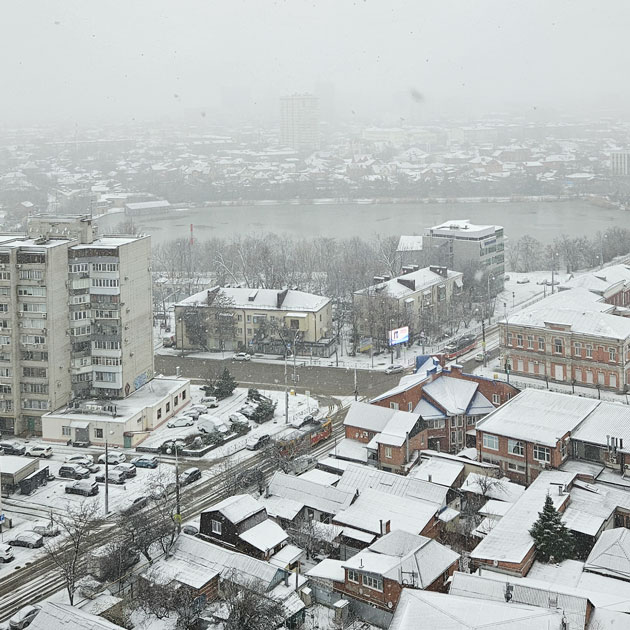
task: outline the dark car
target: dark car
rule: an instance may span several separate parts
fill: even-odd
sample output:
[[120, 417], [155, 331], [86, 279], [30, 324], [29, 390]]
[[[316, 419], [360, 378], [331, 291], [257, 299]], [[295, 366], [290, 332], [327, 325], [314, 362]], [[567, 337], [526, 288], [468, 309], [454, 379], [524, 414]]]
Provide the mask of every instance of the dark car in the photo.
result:
[[8, 455], [24, 455], [26, 450], [25, 446], [18, 442], [10, 441], [0, 441], [0, 448]]
[[199, 468], [192, 467], [185, 470], [180, 474], [180, 485], [187, 485], [201, 479], [201, 472]]
[[73, 463], [64, 463], [59, 469], [58, 475], [63, 478], [80, 479], [87, 479], [90, 475], [90, 471], [85, 467], [79, 464]]
[[123, 463], [117, 465], [110, 470], [115, 471], [119, 471], [124, 473], [126, 478], [130, 478], [135, 477], [137, 473], [136, 466], [132, 463]]
[[135, 457], [130, 461], [138, 468], [157, 468], [159, 461], [158, 457], [153, 455], [146, 455], [142, 456]]
[[98, 494], [99, 490], [98, 486], [96, 482], [92, 480], [79, 480], [65, 485], [65, 493], [72, 494], [77, 494], [85, 496], [92, 496]]
[[44, 543], [42, 536], [34, 532], [30, 531], [26, 531], [16, 535], [14, 539], [8, 542], [12, 546], [19, 546], [31, 548], [35, 548], [42, 547]]
[[195, 536], [199, 534], [199, 532], [198, 528], [192, 525], [184, 525], [182, 529], [183, 534], [189, 534], [187, 535]]
[[131, 504], [121, 510], [122, 514], [128, 515], [133, 514], [144, 508], [148, 503], [148, 498], [144, 496], [138, 496], [133, 500]]

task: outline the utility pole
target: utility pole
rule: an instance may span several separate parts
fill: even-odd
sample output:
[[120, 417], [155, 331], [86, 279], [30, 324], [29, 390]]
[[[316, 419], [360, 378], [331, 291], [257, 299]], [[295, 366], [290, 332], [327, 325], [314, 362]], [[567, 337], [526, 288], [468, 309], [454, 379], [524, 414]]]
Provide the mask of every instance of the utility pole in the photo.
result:
[[108, 446], [108, 442], [109, 432], [106, 428], [105, 443], [105, 499], [104, 497], [105, 505], [105, 516], [107, 516], [109, 512], [108, 487], [109, 483], [109, 469]]
[[284, 370], [285, 392], [285, 424], [289, 424], [289, 415], [288, 411], [289, 405], [288, 384], [287, 377], [287, 358], [286, 347], [285, 350], [285, 361]]
[[175, 481], [176, 489], [176, 516], [177, 532], [179, 536], [181, 529], [181, 516], [180, 493], [179, 464], [178, 463], [178, 445], [176, 441], [174, 442], [175, 454], [175, 461], [176, 483]]
[[505, 345], [506, 349], [505, 364], [505, 368], [507, 379], [507, 384], [511, 383], [510, 382], [510, 372], [511, 368], [510, 361], [508, 341], [509, 337], [509, 325], [507, 309], [507, 303], [504, 303], [504, 311], [506, 323], [506, 343]]
[[358, 394], [357, 375], [357, 369], [355, 365], [354, 372], [354, 391], [355, 401], [359, 400], [358, 399]]
[[482, 314], [482, 322], [481, 320], [482, 328], [482, 342], [483, 364], [485, 368], [487, 365], [486, 338], [485, 331], [485, 319]]

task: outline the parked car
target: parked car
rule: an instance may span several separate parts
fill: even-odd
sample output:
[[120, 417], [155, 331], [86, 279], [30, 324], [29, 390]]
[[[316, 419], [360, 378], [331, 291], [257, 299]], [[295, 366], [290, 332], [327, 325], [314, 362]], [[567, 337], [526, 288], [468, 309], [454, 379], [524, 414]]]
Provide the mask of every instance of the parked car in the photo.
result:
[[205, 396], [201, 398], [201, 404], [205, 405], [208, 408], [214, 408], [218, 407], [218, 399], [214, 396]]
[[28, 444], [25, 448], [25, 455], [31, 457], [48, 458], [52, 456], [53, 452], [51, 446], [44, 445], [38, 444]]
[[138, 468], [157, 468], [159, 461], [158, 457], [154, 455], [144, 455], [135, 457], [130, 461]]
[[257, 450], [265, 446], [270, 443], [271, 437], [267, 434], [262, 434], [249, 437], [246, 441], [246, 448], [249, 450]]
[[122, 463], [115, 466], [111, 471], [120, 471], [125, 474], [126, 478], [130, 478], [135, 477], [137, 473], [135, 465], [132, 463]]
[[60, 534], [60, 528], [50, 523], [46, 524], [42, 524], [36, 525], [32, 528], [32, 531], [44, 537], [45, 538], [50, 537], [54, 537]]
[[140, 510], [144, 508], [148, 503], [148, 498], [144, 496], [138, 496], [126, 507], [121, 510], [122, 514], [129, 515], [135, 513]]
[[24, 455], [26, 449], [24, 445], [18, 442], [14, 441], [0, 441], [0, 448], [3, 450], [5, 454], [12, 455]]
[[12, 546], [18, 546], [31, 548], [38, 548], [43, 546], [43, 538], [42, 536], [31, 531], [26, 531], [18, 534], [8, 543]]
[[226, 434], [229, 433], [229, 429], [220, 417], [204, 414], [198, 419], [197, 428], [204, 433], [210, 433], [217, 431], [222, 434]]
[[184, 525], [182, 529], [182, 532], [189, 535], [194, 536], [195, 536], [199, 533], [199, 529], [196, 527], [192, 525]]
[[[115, 451], [109, 451], [108, 456], [108, 462], [110, 465], [114, 465], [122, 463], [126, 461], [126, 455], [123, 453]], [[105, 454], [103, 453], [98, 457], [98, 462], [105, 465]]]
[[75, 463], [64, 463], [59, 469], [58, 476], [64, 478], [69, 478], [77, 480], [82, 479], [87, 479], [90, 475], [90, 470], [82, 465]]
[[526, 277], [524, 278], [517, 279], [516, 283], [519, 284], [526, 284], [530, 283], [530, 282], [529, 278]]
[[10, 545], [6, 544], [0, 544], [0, 560], [2, 563], [6, 563], [10, 562], [14, 559], [14, 555], [13, 550]]
[[36, 605], [27, 605], [21, 609], [10, 618], [9, 623], [9, 630], [22, 630], [28, 627], [32, 622], [40, 611], [40, 607]]
[[[167, 422], [167, 428], [175, 428], [186, 427], [194, 425], [196, 418], [188, 416], [178, 416]], [[197, 412], [197, 418], [199, 415]]]
[[201, 472], [199, 468], [194, 467], [184, 470], [180, 475], [179, 481], [181, 485], [187, 485], [192, 483], [197, 480], [201, 479]]
[[72, 463], [77, 464], [86, 468], [92, 473], [100, 471], [99, 465], [95, 464], [93, 458], [89, 456], [85, 455], [72, 455], [70, 456], [66, 456], [65, 461], [67, 463]]
[[480, 363], [484, 361], [484, 354], [482, 351], [481, 353], [477, 353], [474, 357], [474, 359], [475, 361]]
[[240, 408], [237, 412], [250, 419], [255, 413], [258, 407], [258, 405], [252, 402], [248, 402]]
[[[119, 485], [124, 484], [127, 479], [126, 473], [121, 470], [117, 470], [116, 468], [109, 469], [108, 474], [108, 483]], [[105, 482], [105, 472], [98, 474], [95, 478], [96, 482], [103, 483]]]
[[229, 415], [228, 420], [230, 424], [239, 423], [244, 423], [249, 424], [248, 418], [242, 414], [240, 413], [234, 413]]
[[385, 373], [388, 374], [396, 374], [404, 372], [404, 367], [401, 365], [396, 364], [394, 365], [389, 365], [389, 366], [385, 368]]
[[238, 353], [236, 353], [233, 358], [233, 360], [238, 361], [247, 361], [251, 360], [251, 356], [249, 354], [242, 352]]
[[203, 404], [194, 404], [190, 406], [189, 410], [199, 411], [201, 413], [207, 413], [207, 409], [208, 409], [207, 405]]
[[85, 496], [92, 496], [98, 494], [99, 490], [97, 483], [93, 480], [79, 480], [65, 485], [65, 493], [72, 494], [79, 494]]

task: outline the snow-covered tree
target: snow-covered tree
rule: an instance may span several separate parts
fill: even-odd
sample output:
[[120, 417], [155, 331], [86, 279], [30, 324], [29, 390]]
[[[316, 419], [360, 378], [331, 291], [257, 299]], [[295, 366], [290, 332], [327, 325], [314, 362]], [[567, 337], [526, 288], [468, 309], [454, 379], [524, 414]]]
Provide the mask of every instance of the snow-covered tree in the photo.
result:
[[561, 516], [554, 506], [551, 497], [547, 494], [544, 507], [529, 533], [535, 541], [538, 559], [547, 562], [561, 562], [566, 559], [572, 559], [574, 551], [574, 542], [573, 537], [562, 521]]

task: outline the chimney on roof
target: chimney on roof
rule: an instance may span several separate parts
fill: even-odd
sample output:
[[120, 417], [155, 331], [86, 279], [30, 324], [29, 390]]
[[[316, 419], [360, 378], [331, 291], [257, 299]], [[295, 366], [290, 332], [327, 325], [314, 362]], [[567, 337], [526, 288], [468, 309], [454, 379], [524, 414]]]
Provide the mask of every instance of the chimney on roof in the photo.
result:
[[435, 273], [445, 278], [447, 278], [448, 274], [448, 270], [446, 266], [430, 266], [429, 268], [431, 272]]
[[391, 531], [391, 521], [389, 520], [387, 520], [385, 524], [385, 530], [386, 534], [390, 533]]
[[398, 283], [408, 288], [414, 292], [416, 288], [415, 283], [415, 279], [411, 279], [402, 277], [397, 278]]
[[386, 282], [391, 280], [391, 275], [383, 275], [383, 281]]
[[221, 289], [221, 287], [217, 286], [207, 290], [207, 294], [206, 299], [207, 305], [211, 305], [215, 299]]
[[374, 276], [373, 279], [374, 284], [379, 284], [384, 282], [385, 280], [384, 276]]
[[428, 475], [427, 479], [429, 483], [432, 483], [432, 474], [428, 474]]

